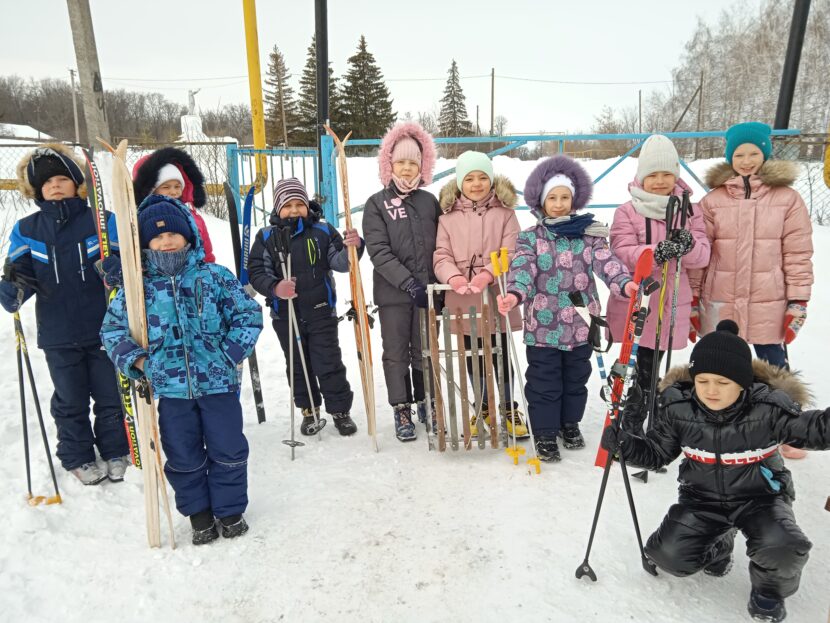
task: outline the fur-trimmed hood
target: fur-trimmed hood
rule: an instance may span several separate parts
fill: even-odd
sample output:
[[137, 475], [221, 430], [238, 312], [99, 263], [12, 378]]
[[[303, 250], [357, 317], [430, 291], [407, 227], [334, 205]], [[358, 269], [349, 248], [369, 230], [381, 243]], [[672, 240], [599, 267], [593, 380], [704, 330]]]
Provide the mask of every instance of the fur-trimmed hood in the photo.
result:
[[[784, 393], [793, 401], [803, 407], [813, 404], [814, 396], [807, 386], [800, 378], [800, 373], [790, 371], [773, 365], [759, 359], [754, 359], [752, 363], [755, 383], [764, 383], [772, 390], [778, 390]], [[658, 389], [662, 392], [675, 383], [693, 383], [688, 364], [680, 366], [676, 366], [669, 370], [661, 381]]]
[[418, 124], [413, 122], [407, 122], [396, 125], [388, 131], [382, 140], [378, 155], [379, 171], [379, 177], [385, 189], [392, 181], [392, 152], [395, 145], [398, 141], [405, 137], [411, 138], [417, 142], [421, 149], [421, 186], [432, 184], [433, 178], [433, 172], [436, 160], [436, 151], [432, 136]]
[[195, 162], [187, 152], [174, 147], [167, 147], [158, 150], [138, 160], [133, 168], [133, 183], [136, 203], [140, 204], [146, 197], [152, 194], [159, 171], [164, 165], [171, 164], [175, 165], [182, 173], [185, 183], [182, 196], [180, 200], [184, 203], [190, 203], [197, 208], [203, 207], [206, 203], [205, 178]]
[[[26, 199], [36, 199], [35, 189], [30, 182], [27, 171], [27, 167], [34, 151], [30, 151], [17, 163], [16, 172], [19, 193]], [[61, 143], [44, 143], [37, 148], [47, 148], [51, 149], [74, 162], [83, 173], [86, 169], [86, 164], [83, 159], [79, 158], [70, 147]], [[77, 189], [78, 196], [82, 199], [87, 199], [86, 184], [85, 180]]]
[[[495, 175], [493, 184], [494, 194], [494, 198], [500, 201], [504, 208], [514, 209], [518, 203], [518, 196], [514, 185], [507, 176], [499, 175]], [[444, 213], [448, 212], [452, 209], [456, 202], [462, 199], [462, 194], [458, 187], [454, 176], [442, 187], [439, 196], [439, 203], [441, 208]]]
[[547, 181], [555, 175], [560, 174], [567, 176], [573, 184], [575, 190], [572, 205], [572, 212], [576, 212], [587, 205], [592, 195], [593, 185], [591, 178], [585, 169], [576, 160], [564, 155], [557, 155], [541, 161], [530, 174], [526, 182], [524, 190], [524, 198], [533, 215], [540, 219], [543, 213], [541, 194]]
[[[757, 174], [763, 184], [772, 187], [787, 187], [792, 185], [799, 175], [799, 165], [795, 162], [783, 160], [768, 160], [762, 165]], [[738, 176], [730, 163], [724, 161], [711, 167], [706, 173], [705, 182], [711, 190], [722, 186], [731, 179]]]

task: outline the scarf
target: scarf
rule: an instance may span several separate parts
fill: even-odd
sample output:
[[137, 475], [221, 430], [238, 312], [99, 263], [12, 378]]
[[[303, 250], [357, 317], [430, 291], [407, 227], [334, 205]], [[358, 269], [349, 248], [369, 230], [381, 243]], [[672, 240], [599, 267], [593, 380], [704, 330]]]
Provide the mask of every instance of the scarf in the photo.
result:
[[649, 193], [639, 187], [631, 186], [630, 191], [633, 206], [638, 213], [646, 218], [665, 221], [668, 201], [671, 195], [666, 196]]
[[420, 174], [416, 175], [410, 182], [398, 177], [393, 174], [392, 179], [397, 192], [401, 198], [407, 197], [410, 193], [419, 188], [421, 182], [421, 178]]
[[610, 234], [609, 227], [594, 220], [594, 215], [590, 213], [576, 215], [575, 214], [558, 217], [545, 217], [540, 219], [540, 223], [546, 227], [552, 234], [568, 238], [575, 238], [587, 235], [603, 238], [607, 238]]
[[191, 249], [191, 244], [186, 244], [183, 248], [177, 251], [156, 251], [148, 249], [144, 249], [144, 256], [163, 274], [169, 276], [176, 276], [187, 261], [187, 256]]

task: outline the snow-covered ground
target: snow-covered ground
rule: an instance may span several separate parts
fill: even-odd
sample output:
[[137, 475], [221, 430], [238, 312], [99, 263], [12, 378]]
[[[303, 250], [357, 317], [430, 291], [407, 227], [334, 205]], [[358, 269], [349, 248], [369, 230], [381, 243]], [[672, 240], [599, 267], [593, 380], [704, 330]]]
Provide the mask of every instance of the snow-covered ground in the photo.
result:
[[[25, 480], [12, 321], [0, 322], [0, 503], [4, 515], [0, 542], [0, 620], [7, 621], [265, 622], [270, 621], [662, 621], [685, 622], [747, 620], [748, 574], [743, 540], [737, 540], [735, 568], [721, 580], [700, 574], [682, 580], [661, 573], [656, 579], [642, 570], [619, 470], [613, 471], [591, 560], [599, 582], [577, 581], [573, 573], [583, 558], [601, 474], [592, 464], [604, 415], [598, 374], [590, 379], [588, 408], [583, 427], [589, 449], [564, 453], [561, 464], [543, 464], [541, 476], [515, 466], [502, 450], [429, 453], [422, 427], [417, 442], [402, 445], [395, 438], [380, 365], [380, 334], [376, 326], [373, 336], [380, 453], [373, 453], [367, 436], [352, 328], [341, 324], [341, 343], [355, 395], [353, 414], [361, 432], [352, 438], [340, 438], [332, 425], [297, 450], [294, 463], [281, 440], [289, 437], [289, 408], [284, 359], [273, 331], [267, 323], [257, 347], [268, 421], [258, 426], [246, 371], [242, 397], [250, 446], [248, 536], [197, 548], [189, 544], [189, 521], [174, 517], [178, 548], [149, 549], [146, 545], [141, 474], [131, 468], [125, 483], [86, 487], [59, 470], [63, 505], [30, 507], [25, 503]], [[830, 488], [830, 454], [812, 453], [806, 460], [790, 462], [799, 495], [794, 507], [800, 526], [815, 544], [798, 593], [787, 602], [791, 622], [825, 621], [830, 601], [830, 515], [822, 509]], [[820, 406], [830, 406], [830, 390], [823, 377], [830, 326], [822, 316], [830, 307], [825, 267], [830, 268], [830, 229], [816, 228], [816, 282], [808, 322], [790, 350], [791, 360], [811, 385]], [[663, 475], [652, 475], [648, 484], [632, 483], [644, 537], [656, 528], [676, 494], [677, 462]], [[48, 411], [51, 386], [43, 355], [35, 347], [34, 308], [30, 303], [22, 312], [52, 447], [56, 440]], [[349, 159], [354, 206], [378, 188], [374, 159]], [[593, 201], [604, 204], [623, 198], [635, 165], [629, 162], [602, 182]], [[30, 433], [35, 494], [48, 494], [51, 486], [30, 403]], [[206, 216], [219, 262], [231, 264], [231, 251], [227, 223]], [[496, 171], [508, 174], [520, 189], [533, 164], [497, 157]], [[364, 256], [363, 267], [369, 297], [371, 262]], [[346, 275], [337, 276], [342, 300], [349, 287]], [[529, 226], [533, 217], [522, 211], [522, 226]], [[688, 350], [674, 356], [677, 363], [687, 360]], [[611, 210], [599, 213], [602, 220], [612, 220]]]

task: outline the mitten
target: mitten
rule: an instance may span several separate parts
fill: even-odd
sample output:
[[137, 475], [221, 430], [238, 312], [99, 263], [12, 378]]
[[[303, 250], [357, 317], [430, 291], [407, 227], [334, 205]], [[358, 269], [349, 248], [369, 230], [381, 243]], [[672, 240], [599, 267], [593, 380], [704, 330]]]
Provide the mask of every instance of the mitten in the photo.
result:
[[452, 277], [448, 280], [448, 284], [457, 294], [462, 295], [467, 294], [469, 290], [469, 285], [467, 281], [461, 275], [457, 275]]
[[654, 253], [654, 262], [657, 264], [662, 264], [681, 255], [682, 248], [680, 244], [671, 240], [663, 240], [657, 243]]
[[693, 343], [697, 341], [697, 336], [701, 329], [700, 318], [699, 314], [700, 308], [700, 304], [699, 297], [693, 296], [691, 304], [690, 319], [689, 340]]
[[611, 422], [603, 431], [601, 439], [601, 444], [603, 448], [612, 453], [617, 453], [624, 440], [625, 434], [618, 426]]
[[515, 308], [518, 303], [518, 298], [514, 293], [509, 293], [503, 296], [498, 294], [497, 301], [498, 310], [502, 315], [507, 316], [512, 309]]
[[103, 259], [95, 262], [95, 267], [105, 285], [110, 289], [120, 287], [123, 283], [123, 275], [120, 257], [115, 255], [110, 255]]
[[283, 279], [275, 286], [274, 291], [276, 296], [282, 299], [292, 299], [296, 297], [296, 278], [292, 277], [291, 279]]
[[669, 239], [674, 242], [680, 245], [680, 254], [676, 257], [680, 257], [690, 252], [694, 246], [694, 239], [691, 232], [686, 229], [673, 229], [670, 234]]
[[484, 269], [483, 271], [473, 277], [469, 284], [469, 288], [472, 293], [476, 294], [480, 293], [493, 282], [493, 275]]
[[345, 229], [343, 236], [343, 241], [344, 245], [348, 246], [359, 247], [362, 241], [356, 229]]
[[790, 344], [795, 340], [806, 319], [807, 301], [789, 301], [784, 320], [785, 344]]

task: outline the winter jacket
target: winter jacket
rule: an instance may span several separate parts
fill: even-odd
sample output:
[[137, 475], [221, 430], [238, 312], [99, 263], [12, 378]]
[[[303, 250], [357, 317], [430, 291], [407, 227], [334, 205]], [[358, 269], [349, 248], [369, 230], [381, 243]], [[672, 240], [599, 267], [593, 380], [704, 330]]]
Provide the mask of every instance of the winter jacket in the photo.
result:
[[793, 373], [756, 359], [753, 363], [755, 383], [744, 391], [736, 404], [719, 412], [709, 411], [696, 397], [688, 366], [673, 368], [662, 382], [654, 428], [642, 438], [621, 432], [622, 451], [628, 463], [654, 470], [670, 463], [682, 453], [685, 457], [679, 466], [680, 497], [696, 501], [737, 502], [765, 496], [787, 495], [794, 498], [792, 479], [778, 450], [781, 444], [819, 450], [830, 448], [830, 409], [801, 411], [801, 406], [810, 399], [808, 391]]
[[[315, 318], [336, 316], [336, 292], [332, 271], [349, 272], [348, 248], [343, 243], [341, 235], [329, 224], [319, 222], [320, 214], [319, 206], [312, 201], [308, 216], [302, 219], [281, 219], [273, 212], [270, 218], [271, 226], [260, 230], [256, 235], [248, 260], [249, 280], [254, 289], [264, 296], [274, 318], [287, 319], [288, 303], [274, 295], [274, 287], [284, 278], [280, 262], [280, 231], [290, 231], [291, 276], [296, 279], [296, 295], [294, 306], [299, 317], [308, 320]], [[362, 256], [362, 244], [358, 254]]]
[[589, 327], [576, 312], [569, 296], [570, 292], [583, 292], [587, 297], [589, 311], [594, 315], [599, 315], [601, 310], [594, 275], [598, 275], [612, 292], [620, 292], [631, 278], [623, 263], [612, 253], [605, 238], [586, 234], [570, 237], [558, 235], [540, 223], [519, 233], [515, 252], [508, 276], [507, 290], [517, 296], [520, 302], [524, 302], [524, 343], [530, 346], [546, 347], [569, 351], [588, 342]]
[[[472, 202], [460, 193], [454, 177], [442, 188], [439, 200], [443, 213], [439, 219], [435, 253], [433, 257], [433, 265], [436, 277], [442, 283], [448, 283], [453, 276], [462, 276], [467, 282], [482, 271], [493, 275], [490, 253], [504, 247], [508, 248], [508, 256], [512, 261], [520, 228], [514, 209], [517, 203], [516, 189], [507, 177], [497, 175], [494, 180], [492, 192], [481, 202]], [[472, 305], [481, 313], [482, 297], [477, 294], [460, 295], [448, 290], [445, 294], [445, 304], [454, 314], [459, 308], [466, 313]], [[491, 327], [496, 314], [496, 296], [500, 293], [495, 279], [490, 287], [490, 297]], [[521, 329], [521, 315], [518, 309], [513, 309], [509, 316], [511, 330]], [[469, 334], [469, 320], [463, 320], [464, 334]], [[504, 318], [500, 317], [499, 321], [504, 331]]]
[[[633, 202], [629, 201], [616, 209], [610, 235], [611, 250], [632, 271], [645, 248], [655, 249], [658, 242], [666, 238], [666, 220], [646, 218], [635, 209]], [[682, 259], [672, 350], [681, 350], [687, 346], [692, 295], [688, 270], [705, 268], [708, 264], [710, 255], [710, 244], [706, 234], [704, 222], [699, 206], [692, 205], [692, 216], [687, 218], [686, 227], [692, 234], [695, 246]], [[626, 329], [629, 299], [613, 292], [608, 299], [607, 319], [611, 333], [618, 340], [622, 340]], [[668, 328], [671, 315], [673, 289], [675, 279], [676, 261], [670, 261], [668, 271], [663, 314], [663, 327], [660, 350], [667, 350], [670, 336]], [[655, 349], [658, 310], [656, 304], [649, 312], [642, 334], [640, 346]], [[679, 197], [689, 188], [682, 180], [678, 180], [672, 193]], [[655, 263], [651, 276], [660, 283], [662, 276], [662, 264]], [[635, 180], [628, 187], [643, 187]], [[675, 222], [679, 228], [679, 217]]]
[[141, 348], [130, 336], [124, 292], [120, 291], [110, 306], [101, 328], [101, 339], [110, 358], [123, 373], [135, 379], [141, 378], [142, 372], [133, 366], [138, 357], [146, 357], [144, 373], [150, 381], [157, 396], [188, 399], [209, 395], [238, 391], [240, 386], [237, 365], [251, 354], [262, 327], [262, 315], [259, 305], [247, 295], [239, 282], [226, 267], [205, 262], [201, 238], [185, 204], [165, 197], [153, 195], [144, 200], [138, 212], [159, 201], [171, 201], [187, 214], [195, 242], [184, 265], [175, 277], [162, 273], [148, 258], [144, 259], [144, 293], [148, 332], [148, 348]]
[[728, 163], [717, 165], [707, 173], [706, 182], [713, 190], [700, 201], [708, 238], [713, 243], [709, 266], [692, 280], [693, 294], [701, 296], [700, 316], [703, 334], [713, 331], [720, 319], [731, 319], [738, 324], [741, 336], [752, 344], [769, 344], [782, 343], [784, 336], [784, 318], [788, 301], [806, 301], [810, 299], [813, 280], [812, 253], [812, 227], [807, 209], [800, 195], [790, 186], [797, 177], [797, 164], [772, 160], [765, 163], [757, 174], [746, 178], [736, 175]]
[[181, 172], [185, 183], [180, 201], [187, 204], [194, 219], [201, 237], [205, 255], [205, 262], [215, 263], [212, 244], [204, 219], [196, 210], [206, 204], [205, 180], [204, 176], [196, 163], [188, 153], [180, 149], [172, 147], [167, 147], [158, 150], [139, 159], [133, 167], [133, 177], [135, 200], [139, 205], [156, 187], [155, 183], [160, 169], [167, 164], [174, 164]]

